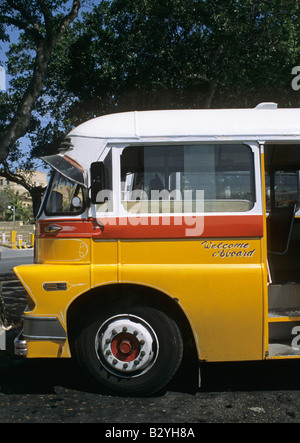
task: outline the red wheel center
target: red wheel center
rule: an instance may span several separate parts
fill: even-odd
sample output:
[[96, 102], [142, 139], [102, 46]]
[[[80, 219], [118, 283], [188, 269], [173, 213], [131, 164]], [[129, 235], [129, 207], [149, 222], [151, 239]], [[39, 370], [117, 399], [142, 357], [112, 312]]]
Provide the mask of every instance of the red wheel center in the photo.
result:
[[140, 350], [140, 344], [138, 339], [134, 335], [127, 333], [120, 333], [114, 337], [111, 343], [111, 350], [114, 356], [119, 360], [125, 362], [130, 362], [136, 359], [139, 354]]
[[121, 342], [119, 346], [119, 349], [121, 353], [126, 354], [130, 353], [130, 352], [132, 349], [131, 343], [129, 341], [125, 341], [125, 340]]

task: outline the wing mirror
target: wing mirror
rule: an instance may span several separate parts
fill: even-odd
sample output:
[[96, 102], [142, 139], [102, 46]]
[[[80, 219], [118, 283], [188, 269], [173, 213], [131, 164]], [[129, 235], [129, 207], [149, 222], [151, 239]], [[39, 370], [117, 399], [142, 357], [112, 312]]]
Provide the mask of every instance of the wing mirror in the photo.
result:
[[107, 199], [108, 195], [107, 195], [109, 187], [108, 178], [108, 171], [106, 167], [103, 162], [95, 162], [91, 164], [91, 201], [93, 204], [100, 203], [104, 203]]

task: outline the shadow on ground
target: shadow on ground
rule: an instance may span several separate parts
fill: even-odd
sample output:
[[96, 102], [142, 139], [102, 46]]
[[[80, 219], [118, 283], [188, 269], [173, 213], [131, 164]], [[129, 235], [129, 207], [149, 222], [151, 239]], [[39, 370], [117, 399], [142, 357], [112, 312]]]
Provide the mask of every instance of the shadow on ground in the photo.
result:
[[[216, 392], [233, 391], [300, 390], [300, 360], [284, 360], [253, 362], [219, 363], [201, 363], [201, 387], [198, 386], [198, 369], [190, 358], [182, 367], [166, 389], [170, 391], [187, 393], [193, 395], [199, 392]], [[21, 328], [13, 327], [7, 334], [7, 344], [6, 351], [0, 351], [0, 392], [10, 394], [50, 394], [55, 392], [55, 385], [86, 392], [94, 392], [93, 388], [87, 383], [76, 363], [71, 359], [26, 359], [15, 356], [13, 342]], [[5, 302], [11, 320], [16, 324], [20, 319], [26, 303], [26, 298], [24, 290], [20, 284], [7, 282], [3, 287]]]
[[[192, 372], [190, 365], [182, 367], [175, 378], [166, 388], [169, 391], [188, 393], [193, 395], [199, 392], [250, 391], [262, 391], [296, 390], [300, 390], [300, 360], [284, 360], [280, 361], [247, 362], [229, 363], [201, 363], [201, 387], [197, 387], [197, 374], [194, 367]], [[0, 392], [7, 394], [50, 394], [55, 393], [55, 387], [60, 386], [78, 391], [95, 392], [93, 388], [87, 383], [75, 361], [71, 359], [26, 359], [13, 355], [13, 340], [19, 329], [15, 327], [7, 333], [7, 351], [0, 351]]]

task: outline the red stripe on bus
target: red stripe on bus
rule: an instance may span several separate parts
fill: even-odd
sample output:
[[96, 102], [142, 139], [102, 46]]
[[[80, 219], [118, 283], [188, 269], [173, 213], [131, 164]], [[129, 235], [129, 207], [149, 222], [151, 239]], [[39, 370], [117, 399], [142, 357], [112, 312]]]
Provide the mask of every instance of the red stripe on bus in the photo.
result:
[[[263, 237], [263, 215], [229, 215], [177, 216], [173, 216], [125, 217], [104, 217], [97, 220], [93, 219], [50, 219], [37, 222], [37, 236], [41, 238], [70, 238], [119, 239], [166, 238], [189, 238], [206, 237], [210, 238], [223, 237]], [[49, 233], [44, 229], [50, 225], [60, 226], [61, 230], [55, 233]]]

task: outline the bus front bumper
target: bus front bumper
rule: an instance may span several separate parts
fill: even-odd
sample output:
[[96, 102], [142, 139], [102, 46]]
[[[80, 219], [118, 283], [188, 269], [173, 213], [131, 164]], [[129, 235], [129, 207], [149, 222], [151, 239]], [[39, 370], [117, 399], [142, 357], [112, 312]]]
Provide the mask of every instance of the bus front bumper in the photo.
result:
[[67, 341], [67, 335], [58, 318], [56, 317], [36, 317], [23, 315], [23, 328], [14, 341], [14, 353], [17, 355], [31, 358], [34, 357], [70, 357], [68, 346], [65, 346]]
[[14, 342], [14, 351], [15, 355], [27, 357], [27, 344], [26, 340], [23, 335], [23, 330], [22, 330], [15, 339]]

